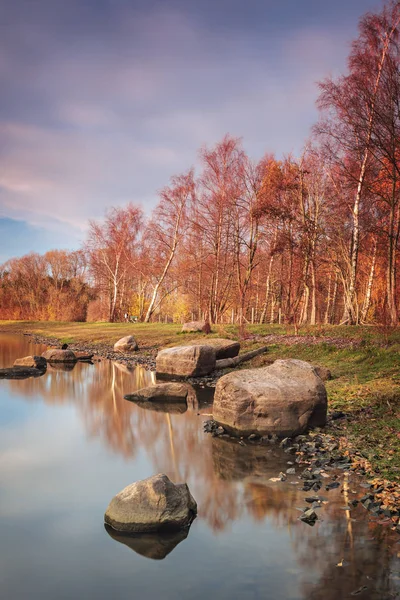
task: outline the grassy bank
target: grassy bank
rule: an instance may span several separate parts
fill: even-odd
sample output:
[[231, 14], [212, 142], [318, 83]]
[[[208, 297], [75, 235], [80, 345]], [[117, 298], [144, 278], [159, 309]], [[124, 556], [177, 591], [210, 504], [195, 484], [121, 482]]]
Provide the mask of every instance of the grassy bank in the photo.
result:
[[[328, 367], [334, 378], [326, 383], [330, 410], [343, 410], [350, 418], [338, 422], [338, 434], [348, 439], [371, 463], [375, 470], [388, 479], [400, 481], [400, 331], [384, 331], [371, 327], [308, 327], [299, 330], [297, 337], [287, 338], [294, 335], [294, 328], [289, 326], [249, 325], [246, 330], [250, 337], [242, 341], [243, 350], [252, 349], [265, 343], [256, 336], [272, 336], [267, 342], [269, 349], [267, 354], [260, 356], [245, 364], [244, 368], [261, 366], [278, 358], [297, 358]], [[119, 338], [133, 333], [144, 352], [165, 346], [184, 344], [186, 340], [198, 338], [199, 334], [182, 334], [180, 324], [74, 323], [30, 322], [8, 322], [0, 322], [0, 332], [17, 333], [28, 332], [57, 339], [64, 343], [81, 343], [113, 345]], [[215, 326], [212, 336], [239, 337], [237, 326]]]
[[400, 346], [396, 345], [384, 347], [370, 345], [353, 349], [348, 348], [340, 349], [323, 344], [310, 347], [300, 345], [286, 346], [278, 345], [271, 346], [267, 355], [255, 358], [252, 366], [261, 366], [269, 361], [279, 358], [296, 358], [324, 366], [330, 369], [333, 379], [326, 382], [330, 410], [344, 411], [349, 419], [336, 421], [337, 433], [345, 438], [367, 458], [375, 471], [385, 478], [400, 482]]

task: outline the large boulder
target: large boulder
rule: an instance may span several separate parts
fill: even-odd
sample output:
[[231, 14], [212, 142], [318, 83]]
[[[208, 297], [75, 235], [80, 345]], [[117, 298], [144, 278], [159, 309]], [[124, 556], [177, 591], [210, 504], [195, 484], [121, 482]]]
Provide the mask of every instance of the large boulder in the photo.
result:
[[47, 368], [47, 359], [42, 356], [28, 356], [21, 358], [14, 360], [14, 367], [19, 366], [39, 369], [44, 370]]
[[210, 322], [206, 321], [191, 321], [193, 322], [188, 322], [183, 324], [182, 328], [182, 332], [187, 332], [185, 333], [194, 332], [202, 332], [207, 334], [211, 332]]
[[245, 436], [254, 433], [262, 436], [272, 434], [282, 437], [287, 437], [300, 434], [312, 427], [325, 426], [327, 411], [327, 397], [324, 384], [311, 364], [290, 358], [289, 360], [278, 360], [266, 367], [232, 372], [222, 377], [217, 383], [215, 393], [213, 411], [214, 419], [229, 432], [235, 435]]
[[215, 351], [211, 346], [205, 345], [194, 345], [192, 346], [182, 346], [164, 349], [157, 354], [156, 363], [156, 369], [157, 375], [176, 376], [180, 377], [201, 376], [208, 375], [215, 369], [216, 359], [216, 355]]
[[128, 352], [137, 351], [138, 349], [138, 345], [134, 337], [132, 336], [126, 336], [118, 340], [114, 345], [114, 351], [123, 352]]
[[173, 528], [177, 529], [189, 526], [197, 514], [197, 504], [191, 495], [187, 484], [175, 484], [164, 474], [159, 474], [129, 485], [112, 499], [106, 511], [104, 519], [106, 524], [119, 531], [132, 532], [149, 532], [161, 530], [167, 528]]
[[205, 345], [213, 347], [216, 353], [216, 358], [217, 360], [236, 357], [239, 353], [240, 349], [240, 342], [233, 340], [226, 339], [220, 338], [210, 338], [206, 340], [201, 338], [199, 339], [190, 341], [184, 344], [187, 345]]
[[167, 402], [180, 400], [185, 403], [192, 387], [183, 383], [171, 382], [156, 384], [139, 390], [132, 394], [125, 395], [124, 398], [131, 401], [146, 401]]
[[75, 354], [72, 350], [66, 349], [57, 349], [53, 348], [44, 352], [42, 355], [48, 362], [52, 363], [61, 362], [65, 362], [70, 363], [77, 362], [77, 358]]

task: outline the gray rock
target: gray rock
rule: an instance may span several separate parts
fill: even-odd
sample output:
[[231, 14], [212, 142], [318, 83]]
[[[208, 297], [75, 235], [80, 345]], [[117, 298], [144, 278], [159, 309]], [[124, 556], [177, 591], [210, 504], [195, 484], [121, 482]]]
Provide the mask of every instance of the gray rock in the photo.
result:
[[232, 372], [224, 376], [217, 382], [214, 400], [213, 418], [229, 432], [235, 435], [246, 436], [255, 433], [261, 436], [272, 434], [282, 437], [290, 437], [300, 434], [310, 428], [324, 426], [326, 422], [327, 408], [327, 396], [323, 382], [309, 363], [293, 359], [275, 361], [272, 365], [262, 368]]
[[239, 353], [240, 349], [240, 342], [233, 340], [226, 339], [220, 338], [210, 338], [208, 339], [200, 338], [195, 340], [185, 343], [186, 346], [193, 345], [204, 345], [211, 346], [215, 351], [217, 360], [236, 357]]
[[197, 514], [197, 504], [191, 495], [187, 484], [173, 484], [165, 474], [160, 474], [129, 485], [112, 499], [106, 511], [104, 518], [106, 524], [119, 531], [132, 532], [151, 532], [166, 528], [180, 528], [189, 526]]
[[183, 324], [182, 328], [182, 332], [202, 332], [207, 334], [211, 332], [211, 328], [209, 322], [207, 321], [191, 321], [193, 322], [188, 322]]
[[132, 336], [126, 336], [118, 340], [114, 345], [114, 351], [123, 352], [128, 352], [137, 351], [139, 348], [137, 343], [134, 337]]
[[28, 356], [21, 358], [14, 360], [14, 367], [19, 366], [27, 367], [45, 370], [47, 367], [47, 359], [42, 356]]
[[131, 401], [155, 401], [160, 402], [164, 401], [167, 402], [179, 400], [186, 403], [186, 398], [193, 389], [192, 387], [187, 384], [174, 382], [168, 382], [157, 384], [139, 390], [132, 394], [125, 395], [124, 398]]
[[215, 368], [216, 358], [214, 349], [207, 345], [182, 346], [164, 349], [159, 352], [156, 359], [156, 370], [157, 374], [171, 376], [186, 377], [201, 376], [210, 374]]
[[42, 355], [47, 361], [51, 363], [60, 362], [77, 362], [77, 358], [74, 352], [68, 349], [62, 350], [64, 349], [53, 349], [46, 350]]

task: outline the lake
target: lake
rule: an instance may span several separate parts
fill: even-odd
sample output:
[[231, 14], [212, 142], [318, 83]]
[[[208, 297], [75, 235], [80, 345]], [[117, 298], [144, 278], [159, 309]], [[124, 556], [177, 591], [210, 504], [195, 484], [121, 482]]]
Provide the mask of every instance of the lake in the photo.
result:
[[[212, 599], [331, 600], [356, 597], [370, 600], [400, 597], [400, 535], [381, 525], [359, 505], [353, 511], [343, 510], [348, 501], [365, 493], [358, 486], [357, 475], [351, 475], [348, 487], [324, 492], [327, 502], [319, 511], [319, 519], [313, 528], [298, 519], [306, 496], [296, 475], [283, 482], [271, 482], [293, 457], [274, 446], [242, 445], [225, 438], [217, 438], [203, 432], [203, 423], [212, 412], [211, 390], [198, 388], [195, 405], [182, 413], [179, 406], [168, 406], [169, 412], [145, 409], [123, 399], [124, 395], [155, 381], [155, 374], [140, 368], [133, 369], [105, 360], [94, 364], [78, 363], [71, 371], [49, 366], [45, 376], [18, 381], [0, 380], [0, 597], [5, 600], [136, 599]], [[162, 472], [176, 482], [187, 482], [200, 511], [188, 532], [167, 538], [158, 536], [124, 537], [112, 536], [104, 527], [103, 515], [111, 498], [131, 482]], [[26, 336], [0, 334], [0, 367], [11, 366], [16, 358], [45, 351], [46, 347], [33, 344]]]

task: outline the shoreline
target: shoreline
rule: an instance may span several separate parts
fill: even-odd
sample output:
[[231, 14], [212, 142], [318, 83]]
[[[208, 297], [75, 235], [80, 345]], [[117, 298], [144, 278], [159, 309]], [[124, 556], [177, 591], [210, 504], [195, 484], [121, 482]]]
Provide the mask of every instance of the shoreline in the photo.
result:
[[[400, 483], [383, 477], [371, 464], [358, 443], [357, 439], [350, 439], [346, 430], [348, 424], [357, 417], [345, 409], [342, 417], [334, 417], [335, 408], [331, 406], [329, 410], [327, 426], [316, 434], [325, 439], [334, 438], [338, 445], [338, 451], [342, 457], [347, 457], [352, 468], [364, 477], [369, 484], [369, 491], [374, 497], [365, 507], [370, 516], [377, 517], [381, 514], [381, 520], [386, 519], [385, 525], [400, 533]], [[139, 366], [153, 372], [155, 371], [155, 359], [158, 351], [158, 347], [146, 347], [144, 351], [140, 349], [133, 354], [127, 353], [115, 352], [112, 346], [105, 343], [94, 344], [82, 341], [67, 343], [70, 350], [94, 354], [94, 360], [98, 357], [102, 359], [111, 360], [132, 368]], [[50, 347], [60, 347], [62, 340], [53, 336], [47, 336], [21, 330], [15, 333], [29, 338], [35, 343], [43, 344]], [[221, 371], [208, 378], [187, 378], [188, 383], [214, 387], [216, 382], [226, 371]], [[313, 457], [306, 454], [298, 463], [306, 465], [308, 461], [313, 462]], [[373, 510], [376, 506], [376, 501], [382, 506], [381, 510], [387, 513], [374, 514]], [[232, 438], [243, 445], [249, 445], [248, 440], [239, 440]], [[312, 431], [311, 436], [316, 435]]]
[[[150, 371], [155, 371], [155, 359], [157, 352], [157, 348], [150, 349], [151, 355], [147, 356], [139, 351], [141, 350], [136, 351], [134, 357], [131, 353], [115, 352], [112, 347], [106, 344], [92, 344], [84, 342], [72, 342], [68, 344], [68, 348], [75, 352], [83, 352], [94, 355], [94, 360], [98, 357], [102, 359], [108, 359], [123, 364], [128, 367], [140, 366]], [[59, 349], [60, 345], [60, 339], [53, 337], [49, 337], [29, 332], [20, 332], [19, 334], [32, 339], [34, 343], [46, 345], [50, 348], [54, 347]]]

